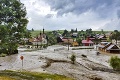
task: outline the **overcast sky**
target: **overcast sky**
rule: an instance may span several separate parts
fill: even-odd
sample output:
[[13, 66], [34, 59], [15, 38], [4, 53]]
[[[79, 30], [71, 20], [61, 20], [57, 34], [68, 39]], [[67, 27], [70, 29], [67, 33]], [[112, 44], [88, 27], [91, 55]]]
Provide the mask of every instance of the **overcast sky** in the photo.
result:
[[90, 29], [94, 30], [102, 30], [100, 29], [109, 30], [120, 30], [120, 0], [21, 0], [22, 3], [25, 4], [26, 9], [27, 11], [27, 15], [29, 22], [27, 27], [28, 29], [32, 29], [39, 30], [43, 28], [43, 27], [47, 30], [61, 30], [66, 29], [68, 30], [73, 29], [84, 30], [92, 28]]

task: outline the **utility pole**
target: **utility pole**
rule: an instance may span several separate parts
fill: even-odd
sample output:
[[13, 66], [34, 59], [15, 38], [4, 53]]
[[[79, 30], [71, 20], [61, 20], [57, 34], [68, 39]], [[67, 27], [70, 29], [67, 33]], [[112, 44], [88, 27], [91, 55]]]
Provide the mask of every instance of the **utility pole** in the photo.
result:
[[68, 51], [69, 49], [69, 37], [68, 39]]

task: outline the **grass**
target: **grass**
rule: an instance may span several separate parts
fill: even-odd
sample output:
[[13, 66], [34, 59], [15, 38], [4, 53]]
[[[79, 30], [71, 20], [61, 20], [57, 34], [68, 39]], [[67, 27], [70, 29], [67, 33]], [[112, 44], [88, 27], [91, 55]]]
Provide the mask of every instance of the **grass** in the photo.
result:
[[0, 76], [0, 80], [16, 80], [16, 79], [8, 77], [9, 76]]
[[72, 79], [62, 75], [54, 74], [41, 73], [35, 72], [19, 72], [13, 71], [3, 70], [5, 71], [0, 71], [0, 80], [74, 80]]

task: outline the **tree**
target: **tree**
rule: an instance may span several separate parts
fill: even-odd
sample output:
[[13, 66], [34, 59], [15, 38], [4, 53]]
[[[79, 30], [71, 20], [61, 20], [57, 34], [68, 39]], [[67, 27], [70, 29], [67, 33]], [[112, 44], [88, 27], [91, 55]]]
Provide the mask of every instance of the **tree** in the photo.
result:
[[33, 31], [34, 31], [33, 27], [32, 30]]
[[7, 54], [15, 53], [14, 52], [16, 49], [17, 51], [18, 44], [21, 40], [24, 36], [25, 37], [26, 28], [28, 21], [26, 17], [26, 8], [24, 7], [24, 3], [23, 5], [19, 0], [0, 0], [0, 37], [1, 43], [0, 50], [3, 50], [4, 49]]
[[75, 31], [76, 33], [77, 31], [77, 27]]
[[76, 55], [72, 54], [70, 58], [73, 64], [75, 63], [76, 59]]
[[80, 47], [80, 45], [82, 42], [83, 41], [79, 38], [77, 38], [76, 41], [77, 41], [79, 45]]
[[75, 32], [74, 31], [74, 29], [71, 29], [71, 33]]
[[65, 29], [62, 35], [63, 36], [64, 36], [69, 32]]
[[120, 32], [118, 30], [114, 30], [114, 31], [110, 37], [111, 41], [113, 39], [115, 39], [117, 45], [117, 40], [120, 40]]
[[115, 70], [120, 70], [120, 58], [116, 57], [118, 56], [114, 56], [110, 58], [110, 66]]

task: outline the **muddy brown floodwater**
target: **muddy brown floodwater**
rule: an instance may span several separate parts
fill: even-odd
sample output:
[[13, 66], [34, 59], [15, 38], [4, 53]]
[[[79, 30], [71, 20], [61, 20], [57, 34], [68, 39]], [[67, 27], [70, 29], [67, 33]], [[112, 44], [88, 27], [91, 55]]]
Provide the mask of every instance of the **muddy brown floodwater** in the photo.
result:
[[[103, 53], [99, 55], [96, 55], [96, 50], [92, 49], [71, 50], [73, 49], [71, 47], [69, 51], [67, 50], [67, 46], [53, 45], [55, 46], [50, 46], [46, 49], [42, 50], [30, 51], [32, 49], [19, 48], [19, 53], [14, 55], [4, 57], [0, 57], [0, 70], [24, 70], [31, 71], [42, 72], [54, 74], [58, 74], [63, 75], [74, 78], [76, 80], [120, 80], [120, 74], [113, 71], [111, 67], [109, 65], [109, 61], [110, 57], [114, 55], [114, 54], [109, 54]], [[77, 55], [76, 56], [76, 60], [75, 64], [71, 64], [70, 57], [73, 54]], [[24, 56], [23, 63], [23, 67], [22, 65], [22, 61], [20, 58], [20, 56]], [[80, 56], [83, 55], [83, 54], [87, 56], [87, 57]], [[116, 55], [120, 57], [120, 54], [115, 54]], [[27, 50], [29, 51], [24, 51]]]

